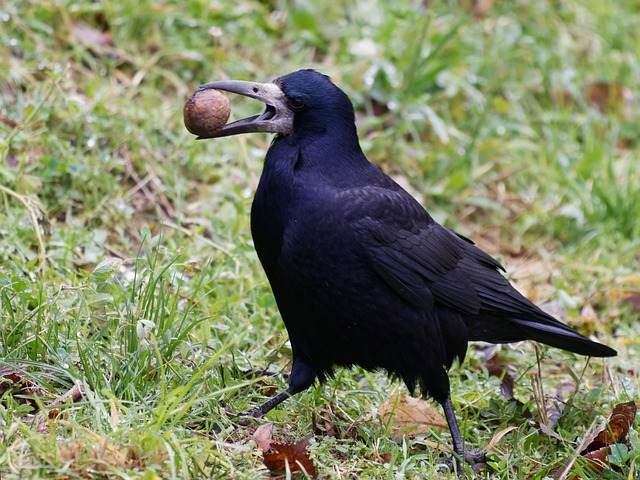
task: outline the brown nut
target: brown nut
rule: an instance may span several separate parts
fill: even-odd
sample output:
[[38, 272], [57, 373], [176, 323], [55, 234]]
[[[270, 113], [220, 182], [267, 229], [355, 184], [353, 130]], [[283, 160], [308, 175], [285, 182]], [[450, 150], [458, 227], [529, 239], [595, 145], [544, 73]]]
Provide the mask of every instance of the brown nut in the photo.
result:
[[195, 135], [204, 136], [217, 132], [225, 125], [230, 115], [230, 104], [229, 100], [225, 95], [214, 89], [196, 90], [185, 103], [183, 111], [184, 123], [188, 131]]

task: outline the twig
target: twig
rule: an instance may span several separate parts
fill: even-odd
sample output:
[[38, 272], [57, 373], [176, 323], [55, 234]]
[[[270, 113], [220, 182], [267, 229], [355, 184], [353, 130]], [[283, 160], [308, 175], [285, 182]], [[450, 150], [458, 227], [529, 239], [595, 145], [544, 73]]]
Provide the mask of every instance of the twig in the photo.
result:
[[534, 382], [534, 388], [536, 395], [536, 402], [538, 406], [540, 415], [540, 421], [547, 426], [549, 425], [543, 387], [542, 382], [542, 371], [539, 350], [537, 345], [535, 345], [535, 349], [537, 365], [537, 372], [536, 379]]
[[45, 405], [46, 411], [41, 412], [38, 416], [36, 422], [36, 431], [40, 433], [45, 433], [49, 431], [49, 424], [48, 420], [53, 420], [59, 415], [59, 409], [55, 408], [68, 402], [69, 398], [74, 403], [79, 402], [84, 396], [85, 389], [84, 385], [80, 380], [76, 380], [75, 385], [69, 390]]

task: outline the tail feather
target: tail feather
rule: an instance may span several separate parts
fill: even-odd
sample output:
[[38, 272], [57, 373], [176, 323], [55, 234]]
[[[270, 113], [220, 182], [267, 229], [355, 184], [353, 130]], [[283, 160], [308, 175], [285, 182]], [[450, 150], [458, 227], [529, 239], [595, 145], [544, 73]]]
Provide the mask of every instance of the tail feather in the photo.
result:
[[600, 357], [607, 357], [616, 356], [617, 352], [613, 349], [600, 343], [595, 342], [580, 334], [566, 325], [554, 320], [554, 324], [548, 321], [544, 323], [539, 321], [517, 318], [509, 318], [508, 320], [514, 323], [525, 335], [527, 339], [533, 340], [557, 348], [587, 356]]
[[610, 357], [618, 354], [615, 350], [601, 343], [595, 342], [580, 334], [568, 326], [541, 311], [537, 310], [532, 312], [528, 315], [504, 317], [488, 316], [469, 316], [464, 319], [467, 325], [469, 341], [484, 341], [492, 343], [509, 343], [527, 340], [533, 340], [550, 346], [586, 356], [601, 357]]

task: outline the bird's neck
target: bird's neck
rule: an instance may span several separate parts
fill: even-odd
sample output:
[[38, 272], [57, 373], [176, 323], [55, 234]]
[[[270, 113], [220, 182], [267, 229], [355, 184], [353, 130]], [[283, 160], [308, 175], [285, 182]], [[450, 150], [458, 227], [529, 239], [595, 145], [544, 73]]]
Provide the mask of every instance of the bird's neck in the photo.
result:
[[265, 173], [278, 176], [281, 181], [300, 183], [319, 183], [335, 187], [348, 185], [355, 180], [362, 177], [362, 172], [369, 170], [372, 166], [365, 156], [360, 147], [356, 133], [347, 131], [322, 132], [316, 135], [307, 135], [301, 138], [294, 135], [277, 139], [269, 150], [265, 163]]

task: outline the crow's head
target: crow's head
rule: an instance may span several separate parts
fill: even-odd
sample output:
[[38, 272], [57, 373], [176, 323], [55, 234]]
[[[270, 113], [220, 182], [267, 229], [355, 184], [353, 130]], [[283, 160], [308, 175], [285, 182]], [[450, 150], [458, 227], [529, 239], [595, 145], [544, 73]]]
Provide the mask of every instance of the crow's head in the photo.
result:
[[329, 77], [313, 70], [301, 70], [279, 77], [270, 84], [233, 80], [215, 82], [203, 85], [200, 89], [217, 89], [250, 97], [262, 101], [266, 107], [262, 113], [227, 124], [219, 131], [199, 138], [214, 138], [253, 132], [272, 132], [283, 136], [296, 135], [304, 135], [332, 130], [355, 130], [353, 107], [347, 95], [331, 82]]

